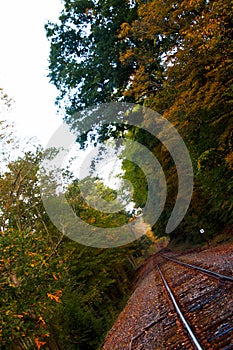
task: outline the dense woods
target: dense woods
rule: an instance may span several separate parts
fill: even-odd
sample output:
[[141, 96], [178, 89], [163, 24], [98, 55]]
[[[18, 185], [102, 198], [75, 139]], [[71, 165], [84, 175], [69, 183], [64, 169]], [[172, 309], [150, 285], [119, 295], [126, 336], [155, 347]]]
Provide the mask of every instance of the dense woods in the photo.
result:
[[[45, 30], [50, 43], [49, 76], [60, 92], [56, 103], [65, 110], [65, 121], [74, 129], [78, 127], [77, 112], [99, 103], [123, 101], [135, 103], [148, 107], [160, 113], [175, 126], [184, 140], [190, 153], [194, 170], [194, 191], [189, 210], [178, 228], [169, 234], [168, 238], [177, 243], [187, 241], [194, 244], [209, 240], [221, 229], [232, 223], [233, 166], [232, 79], [232, 0], [163, 1], [81, 0], [63, 0], [64, 8], [57, 23], [47, 23]], [[84, 350], [100, 348], [108, 329], [127, 300], [138, 263], [149, 254], [152, 242], [165, 235], [165, 227], [176, 199], [177, 191], [177, 173], [171, 156], [161, 143], [140, 130], [129, 128], [125, 130], [99, 128], [98, 141], [121, 135], [142, 143], [158, 158], [166, 175], [168, 196], [162, 215], [149, 234], [126, 246], [108, 249], [86, 247], [70, 240], [52, 224], [43, 206], [40, 193], [39, 165], [43, 156], [43, 150], [39, 147], [29, 151], [22, 151], [19, 157], [11, 158], [11, 150], [18, 147], [10, 126], [4, 123], [4, 109], [9, 108], [10, 98], [0, 89], [1, 109], [0, 134], [2, 170], [0, 176], [0, 222], [1, 230], [0, 245], [1, 253], [0, 268], [1, 272], [0, 289], [0, 350], [34, 349], [61, 350]], [[74, 180], [69, 186], [67, 196], [74, 210], [86, 220], [97, 225], [121, 225], [129, 220], [128, 212], [123, 212], [115, 218], [113, 214], [108, 218], [92, 209], [87, 210]], [[143, 207], [146, 199], [146, 179], [140, 168], [131, 162], [124, 161], [122, 166], [127, 180], [135, 186], [134, 199], [135, 205]], [[114, 191], [99, 181], [97, 186], [107, 201], [114, 196]], [[88, 135], [78, 142], [84, 148], [88, 139]], [[204, 235], [199, 234], [201, 227], [205, 229]]]
[[[78, 122], [74, 112], [97, 103], [112, 101], [126, 101], [142, 104], [160, 113], [174, 124], [187, 144], [192, 160], [195, 173], [195, 187], [191, 207], [178, 231], [172, 232], [172, 237], [195, 239], [200, 227], [204, 226], [209, 237], [221, 227], [232, 222], [232, 48], [232, 4], [230, 0], [214, 1], [146, 1], [118, 1], [65, 1], [59, 24], [48, 23], [46, 27], [48, 38], [51, 44], [50, 59], [50, 79], [61, 92], [58, 98], [58, 104], [67, 109], [66, 120], [74, 129]], [[148, 136], [134, 130], [133, 137], [143, 143], [156, 154], [166, 172], [170, 198], [161, 220], [154, 229], [158, 232], [163, 232], [164, 221], [168, 219], [171, 208], [176, 196], [177, 176], [174, 165], [162, 146], [152, 139], [148, 143]], [[134, 165], [126, 165], [126, 178], [135, 177]]]

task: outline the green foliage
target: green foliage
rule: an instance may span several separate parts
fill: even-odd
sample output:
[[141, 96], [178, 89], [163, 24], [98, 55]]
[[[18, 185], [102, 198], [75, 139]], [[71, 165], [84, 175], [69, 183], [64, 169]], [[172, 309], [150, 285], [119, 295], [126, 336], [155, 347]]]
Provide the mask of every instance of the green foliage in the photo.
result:
[[[145, 105], [154, 109], [161, 113], [175, 125], [186, 142], [193, 162], [195, 173], [195, 185], [198, 189], [199, 197], [193, 196], [192, 204], [180, 230], [172, 233], [172, 237], [180, 234], [183, 238], [185, 230], [187, 237], [192, 229], [194, 224], [192, 217], [198, 217], [198, 226], [209, 226], [209, 221], [213, 223], [210, 228], [213, 234], [221, 226], [232, 221], [232, 116], [232, 42], [230, 38], [232, 34], [232, 18], [231, 1], [192, 1], [180, 0], [176, 4], [172, 1], [163, 2], [158, 0], [140, 4], [138, 9], [139, 17], [135, 22], [122, 25], [120, 35], [124, 38], [140, 38], [142, 45], [133, 47], [122, 53], [121, 60], [126, 65], [130, 65], [133, 58], [135, 70], [131, 77], [132, 85], [123, 93], [132, 96], [138, 101], [144, 100]], [[158, 55], [163, 58], [162, 83], [157, 91], [151, 92], [150, 83], [151, 74], [145, 79], [145, 72], [153, 68], [158, 59]], [[163, 160], [162, 165], [166, 169], [168, 186], [171, 190], [173, 200], [175, 193], [173, 184], [177, 174], [172, 170], [173, 166], [167, 167]], [[156, 45], [160, 45], [161, 52], [147, 50], [146, 46], [150, 40], [155, 40]], [[163, 214], [163, 221], [169, 216], [170, 203]], [[160, 150], [162, 159], [163, 150], [158, 146], [156, 151]], [[154, 75], [158, 78], [162, 75], [158, 72]]]
[[36, 153], [28, 152], [18, 159], [9, 163], [7, 170], [0, 175], [0, 195], [1, 229], [0, 244], [2, 254], [0, 264], [1, 273], [0, 302], [2, 327], [0, 337], [2, 343], [10, 349], [13, 343], [16, 348], [23, 339], [35, 345], [36, 339], [41, 339], [47, 342], [52, 332], [51, 323], [56, 307], [56, 302], [60, 302], [62, 291], [63, 279], [66, 275], [66, 267], [64, 257], [60, 255], [58, 247], [61, 243], [61, 236], [49, 222], [41, 202], [37, 175], [38, 163], [41, 158], [41, 150]]
[[[86, 178], [81, 181], [75, 180], [69, 187], [66, 194], [69, 203], [78, 217], [82, 219], [86, 222], [95, 226], [96, 227], [120, 227], [128, 222], [128, 217], [126, 212], [117, 210], [118, 203], [115, 203], [116, 196], [116, 192], [109, 188], [105, 186], [100, 180], [91, 178]], [[110, 205], [109, 209], [109, 213], [105, 213], [105, 211], [95, 209], [95, 202], [97, 204], [101, 197], [105, 201]], [[88, 189], [88, 194], [84, 200], [82, 190]]]
[[64, 291], [63, 298], [63, 307], [61, 317], [62, 328], [68, 345], [63, 348], [68, 349], [97, 349], [103, 340], [106, 332], [109, 329], [118, 313], [120, 308], [124, 305], [125, 299], [129, 292], [133, 275], [134, 275], [126, 256], [132, 251], [132, 246], [131, 248], [104, 250], [85, 247], [72, 243], [72, 254], [69, 269], [70, 282]]
[[[1, 209], [1, 218], [0, 223], [4, 230], [8, 226], [12, 228], [20, 230], [31, 229], [40, 219], [40, 201], [39, 194], [40, 196], [38, 181], [37, 179], [38, 163], [41, 158], [41, 152], [39, 149], [36, 155], [31, 152], [28, 152], [20, 158], [7, 164], [7, 168], [4, 174], [0, 176], [1, 197], [0, 201]], [[34, 192], [34, 197], [30, 194]]]
[[124, 179], [129, 180], [131, 184], [133, 189], [132, 198], [135, 204], [135, 207], [144, 207], [147, 199], [147, 182], [146, 177], [143, 171], [134, 163], [133, 162], [126, 159], [126, 160], [123, 161], [123, 169], [125, 170], [125, 174]]
[[64, 299], [64, 307], [62, 313], [59, 317], [63, 320], [63, 325], [62, 330], [66, 336], [66, 341], [70, 345], [66, 345], [64, 340], [64, 349], [71, 350], [85, 349], [89, 350], [97, 348], [99, 342], [102, 338], [103, 326], [103, 319], [95, 314], [94, 310], [90, 308], [83, 308], [82, 304], [82, 300], [77, 292], [68, 293], [67, 300], [65, 295]]
[[[64, 100], [68, 113], [66, 119], [74, 127], [76, 120], [69, 115], [74, 111], [95, 104], [121, 99], [141, 103], [156, 110], [175, 125], [187, 144], [194, 165], [196, 194], [190, 209], [183, 223], [182, 230], [174, 232], [171, 236], [180, 234], [184, 227], [188, 234], [195, 220], [201, 226], [212, 220], [216, 228], [231, 221], [232, 201], [232, 153], [232, 44], [232, 21], [231, 0], [195, 1], [180, 0], [175, 3], [171, 0], [165, 2], [160, 0], [132, 2], [107, 1], [89, 2], [84, 1], [74, 2], [66, 1], [59, 25], [47, 24], [47, 34], [51, 44], [50, 67], [50, 77], [61, 93], [60, 98]], [[127, 133], [129, 138], [142, 143], [158, 157], [166, 175], [168, 196], [164, 211], [159, 222], [154, 230], [163, 234], [165, 225], [176, 200], [177, 190], [177, 175], [174, 163], [164, 147], [154, 140], [147, 137], [142, 133], [128, 128]], [[124, 162], [125, 178], [133, 183], [136, 190], [134, 193], [135, 201], [143, 205], [146, 198], [146, 185], [144, 176], [139, 168], [129, 162]], [[96, 142], [101, 142], [110, 136], [109, 129], [99, 127]], [[119, 131], [117, 126], [114, 137], [119, 137]], [[87, 141], [86, 134], [81, 142]], [[139, 187], [144, 188], [139, 195]], [[198, 219], [192, 220], [200, 215]]]
[[46, 236], [41, 233], [33, 232], [21, 232], [7, 229], [9, 230], [0, 236], [1, 253], [1, 289], [0, 297], [1, 319], [1, 331], [0, 338], [2, 343], [10, 346], [11, 343], [17, 343], [17, 339], [31, 337], [35, 339], [37, 337], [47, 339], [51, 333], [50, 326], [56, 307], [56, 301], [60, 302], [62, 279], [65, 275], [65, 265], [59, 256], [56, 250], [56, 243], [52, 245]]
[[[41, 159], [41, 149], [34, 153], [28, 152], [15, 161], [9, 162], [7, 170], [0, 175], [1, 223], [0, 248], [2, 253], [0, 263], [1, 280], [0, 285], [0, 315], [1, 320], [0, 341], [5, 348], [14, 350], [41, 347], [47, 350], [60, 348], [67, 349], [96, 349], [103, 340], [104, 335], [111, 325], [129, 292], [131, 281], [135, 272], [127, 257], [135, 251], [134, 246], [116, 250], [106, 250], [84, 247], [71, 241], [56, 229], [49, 220], [41, 201], [38, 176], [38, 165]], [[87, 210], [82, 213], [85, 207], [78, 188], [74, 182], [69, 189], [69, 197], [74, 207], [87, 221], [96, 218], [97, 224], [103, 225], [103, 215], [94, 213]], [[115, 193], [98, 182], [98, 191], [107, 201], [114, 199]], [[119, 224], [127, 219], [123, 213], [114, 220]], [[106, 223], [113, 221], [111, 216]]]
[[[59, 20], [59, 24], [48, 23], [46, 26], [47, 35], [51, 43], [50, 60], [50, 76], [51, 80], [61, 92], [59, 99], [65, 101], [65, 107], [69, 114], [72, 114], [79, 109], [102, 102], [106, 102], [121, 95], [121, 90], [124, 89], [127, 79], [131, 73], [131, 69], [122, 65], [120, 61], [120, 50], [128, 44], [122, 43], [118, 38], [118, 32], [123, 21], [127, 20], [131, 22], [137, 14], [137, 5], [133, 2], [114, 0], [100, 1], [91, 1], [83, 0], [74, 2], [66, 0], [65, 5]], [[69, 119], [72, 124], [72, 117]]]
[[[232, 169], [227, 162], [225, 150], [213, 148], [211, 148], [201, 154], [198, 161], [199, 166], [197, 176], [200, 182], [200, 186], [203, 192], [208, 199], [208, 203], [210, 207], [210, 215], [216, 222], [221, 223], [231, 224], [233, 219], [232, 215], [233, 203], [233, 173]], [[202, 179], [205, 178], [205, 181]]]

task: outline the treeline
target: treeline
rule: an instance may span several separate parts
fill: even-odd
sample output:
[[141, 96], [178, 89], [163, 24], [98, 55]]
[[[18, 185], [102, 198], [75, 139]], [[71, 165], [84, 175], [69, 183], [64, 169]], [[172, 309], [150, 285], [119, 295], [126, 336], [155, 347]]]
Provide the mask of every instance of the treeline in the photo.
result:
[[[232, 172], [233, 168], [232, 137], [232, 6], [231, 0], [165, 1], [122, 1], [118, 0], [96, 1], [72, 1], [66, 0], [58, 24], [49, 23], [45, 26], [50, 44], [50, 80], [60, 91], [57, 103], [66, 110], [66, 120], [74, 130], [79, 122], [76, 112], [97, 104], [113, 101], [123, 101], [137, 103], [159, 112], [175, 126], [185, 141], [191, 156], [195, 175], [193, 198], [187, 214], [179, 227], [170, 234], [170, 238], [185, 241], [196, 242], [209, 239], [225, 225], [232, 223]], [[153, 229], [156, 234], [164, 234], [166, 223], [176, 200], [178, 179], [175, 165], [170, 156], [162, 145], [137, 130], [130, 130], [127, 135], [145, 144], [159, 159], [166, 174], [168, 193], [168, 198], [162, 216]], [[126, 178], [132, 181], [136, 187], [146, 188], [143, 176], [135, 165], [125, 162]], [[146, 202], [143, 192], [140, 199], [136, 193], [134, 201], [141, 206]], [[107, 135], [106, 130], [100, 129], [100, 139]], [[205, 229], [204, 236], [199, 233], [201, 228]]]
[[[151, 240], [143, 238], [139, 244], [133, 243], [125, 247], [106, 249], [87, 247], [72, 241], [52, 224], [44, 208], [40, 194], [41, 184], [38, 172], [43, 153], [39, 147], [36, 151], [21, 152], [21, 156], [5, 164], [0, 176], [0, 206], [1, 210], [0, 223], [1, 230], [0, 237], [1, 258], [0, 263], [1, 278], [0, 283], [0, 349], [12, 350], [47, 349], [51, 350], [68, 349], [97, 349], [104, 340], [104, 336], [128, 298], [137, 265], [135, 257], [142, 254], [146, 255]], [[94, 215], [89, 211], [84, 215], [85, 204], [81, 196], [77, 195], [72, 205], [76, 206], [78, 211], [83, 210], [82, 218], [87, 221]], [[4, 128], [2, 122], [1, 146], [6, 141], [13, 146], [14, 141], [7, 133], [8, 127]], [[103, 218], [95, 216], [96, 224], [100, 224], [104, 222]], [[78, 191], [73, 184], [69, 192]], [[102, 189], [110, 196], [109, 190], [101, 185]], [[6, 158], [10, 159], [10, 153]]]

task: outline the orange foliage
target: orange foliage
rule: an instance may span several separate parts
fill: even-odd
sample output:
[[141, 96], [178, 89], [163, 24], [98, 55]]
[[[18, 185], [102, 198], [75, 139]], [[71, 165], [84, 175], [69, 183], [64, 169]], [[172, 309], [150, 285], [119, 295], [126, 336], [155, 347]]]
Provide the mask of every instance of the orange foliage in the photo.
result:
[[45, 345], [47, 343], [42, 341], [38, 338], [35, 338], [35, 343], [37, 347], [38, 350], [40, 350], [41, 346]]
[[47, 292], [47, 296], [52, 300], [56, 301], [57, 303], [61, 303], [61, 302], [60, 298], [62, 294], [62, 291], [60, 290], [58, 290], [54, 293], [56, 294], [48, 293]]

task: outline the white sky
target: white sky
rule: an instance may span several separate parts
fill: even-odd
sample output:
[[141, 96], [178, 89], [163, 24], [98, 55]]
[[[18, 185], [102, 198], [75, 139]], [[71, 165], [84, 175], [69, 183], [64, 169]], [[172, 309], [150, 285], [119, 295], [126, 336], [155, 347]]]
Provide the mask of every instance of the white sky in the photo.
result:
[[[15, 128], [20, 136], [35, 137], [45, 146], [50, 137], [62, 121], [61, 116], [56, 115], [57, 107], [53, 104], [58, 93], [56, 89], [49, 81], [47, 77], [48, 71], [49, 43], [46, 37], [44, 26], [47, 20], [56, 21], [63, 6], [61, 0], [0, 0], [0, 85], [14, 102], [10, 114], [10, 120], [14, 121]], [[5, 119], [1, 115], [0, 119]]]

